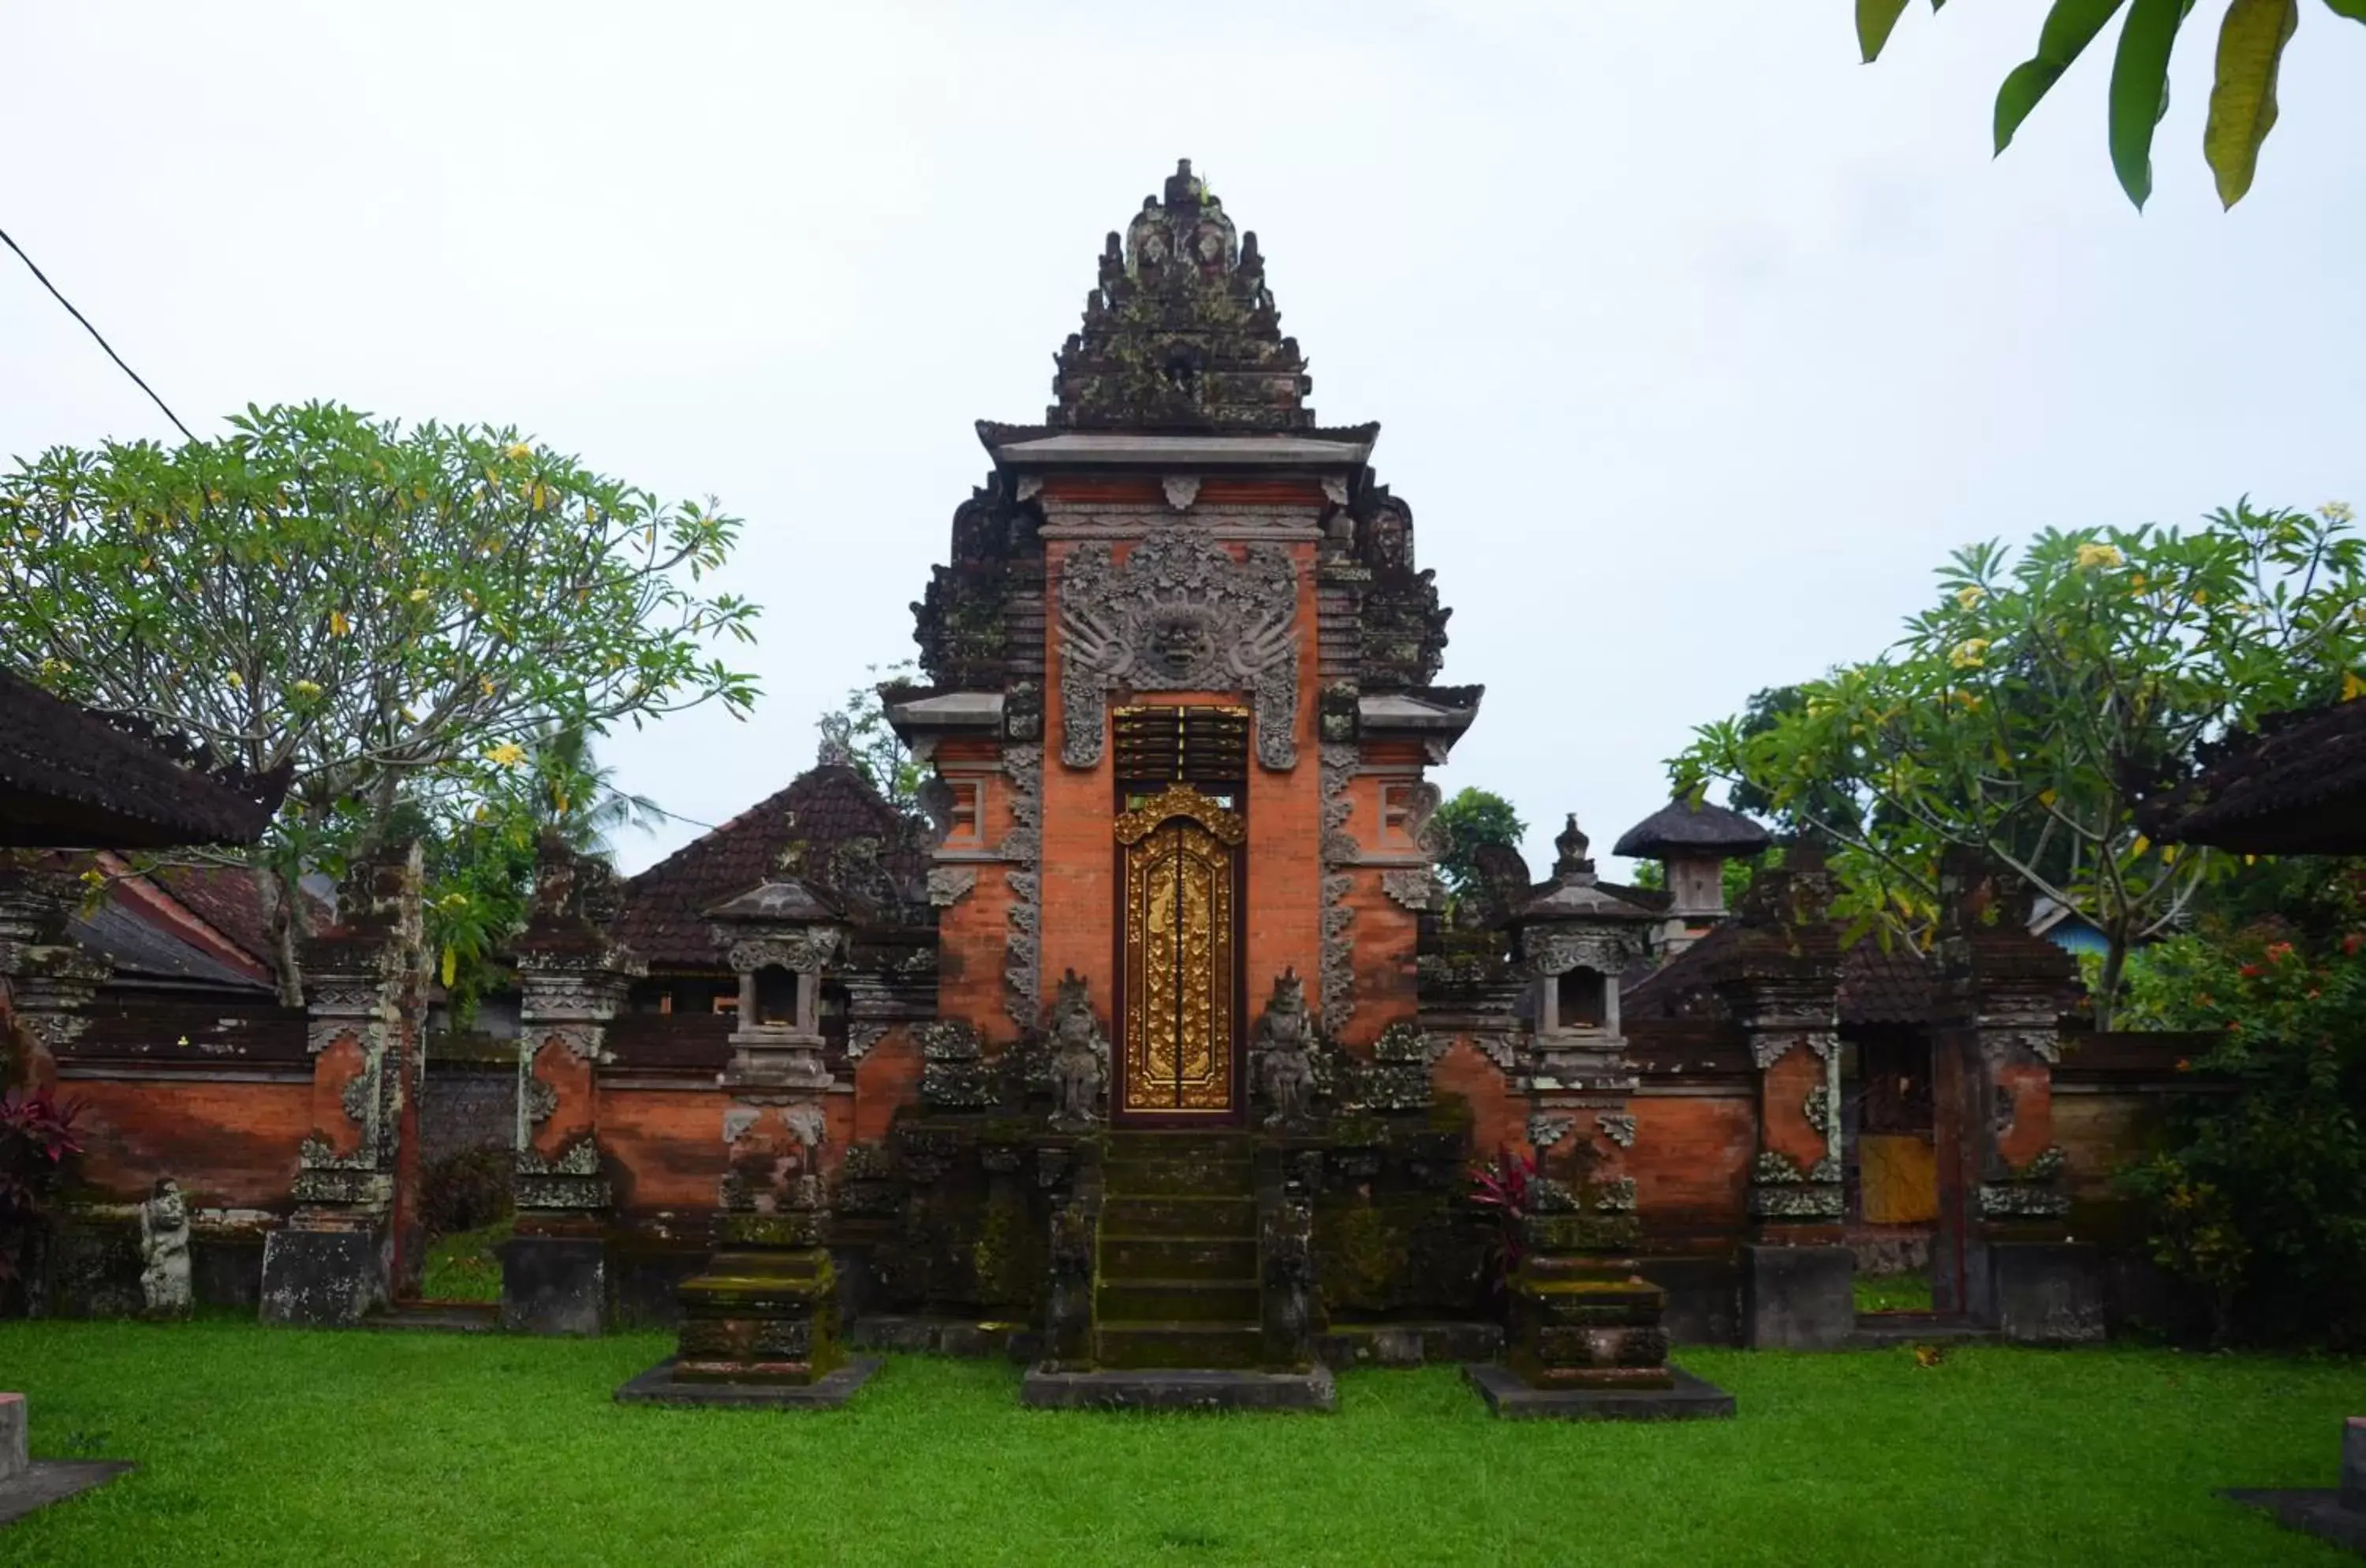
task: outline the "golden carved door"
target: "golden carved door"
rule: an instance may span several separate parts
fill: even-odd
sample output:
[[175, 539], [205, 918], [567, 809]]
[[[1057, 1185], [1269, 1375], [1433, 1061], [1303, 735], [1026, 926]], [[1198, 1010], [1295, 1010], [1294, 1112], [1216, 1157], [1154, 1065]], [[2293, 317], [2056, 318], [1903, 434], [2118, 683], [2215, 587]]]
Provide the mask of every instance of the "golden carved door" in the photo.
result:
[[1244, 834], [1241, 818], [1187, 784], [1174, 784], [1118, 818], [1116, 828], [1123, 863], [1121, 928], [1122, 1024], [1118, 1110], [1131, 1118], [1222, 1118], [1239, 1111], [1236, 1010], [1237, 856]]

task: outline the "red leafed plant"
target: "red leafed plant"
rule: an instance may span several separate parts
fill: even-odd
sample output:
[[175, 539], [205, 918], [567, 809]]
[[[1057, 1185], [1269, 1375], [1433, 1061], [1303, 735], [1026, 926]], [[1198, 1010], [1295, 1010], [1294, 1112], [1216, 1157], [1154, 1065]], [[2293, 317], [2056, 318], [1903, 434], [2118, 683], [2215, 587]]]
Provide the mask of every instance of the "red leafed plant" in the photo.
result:
[[35, 1232], [40, 1202], [55, 1188], [65, 1156], [82, 1150], [73, 1127], [80, 1107], [71, 1102], [61, 1102], [51, 1089], [11, 1089], [0, 1095], [0, 1286], [17, 1280], [24, 1253]]
[[1493, 1160], [1472, 1167], [1470, 1198], [1473, 1202], [1496, 1211], [1500, 1229], [1495, 1246], [1496, 1288], [1501, 1289], [1521, 1264], [1525, 1247], [1524, 1222], [1530, 1211], [1531, 1196], [1538, 1171], [1531, 1155], [1506, 1145]]

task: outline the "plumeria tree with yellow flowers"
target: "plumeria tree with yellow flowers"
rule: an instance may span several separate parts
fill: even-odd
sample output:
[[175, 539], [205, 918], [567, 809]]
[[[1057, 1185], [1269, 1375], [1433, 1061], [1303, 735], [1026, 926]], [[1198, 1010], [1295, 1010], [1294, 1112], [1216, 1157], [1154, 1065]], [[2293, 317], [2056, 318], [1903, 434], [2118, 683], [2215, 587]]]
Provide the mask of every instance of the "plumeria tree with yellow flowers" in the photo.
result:
[[666, 502], [506, 429], [389, 422], [333, 404], [248, 408], [219, 440], [52, 449], [0, 478], [0, 655], [62, 694], [155, 724], [254, 773], [288, 770], [287, 804], [253, 862], [275, 895], [282, 992], [297, 999], [295, 877], [383, 845], [395, 827], [470, 816], [490, 783], [528, 763], [537, 735], [555, 726], [589, 735], [712, 700], [743, 712], [754, 698], [753, 680], [715, 654], [719, 640], [750, 638], [756, 606], [710, 583], [736, 542], [738, 522], [707, 505]]
[[2094, 925], [2108, 942], [2095, 1006], [2106, 1027], [2128, 950], [2172, 926], [2215, 866], [2211, 853], [2148, 842], [2134, 810], [2146, 788], [2190, 769], [2197, 747], [2268, 712], [2366, 694], [2366, 547], [2345, 504], [2313, 512], [2256, 511], [2247, 503], [2211, 514], [2203, 527], [2046, 531], [2016, 554], [1997, 542], [1965, 547], [1941, 570], [1937, 604], [1908, 621], [1904, 637], [1883, 655], [1802, 684], [1797, 704], [1754, 730], [1733, 718], [1702, 727], [1671, 770], [1681, 782], [1748, 784], [1778, 813], [1840, 845], [1847, 910], [1861, 923], [1926, 938], [1935, 912], [1936, 861], [1946, 844], [1972, 845]]

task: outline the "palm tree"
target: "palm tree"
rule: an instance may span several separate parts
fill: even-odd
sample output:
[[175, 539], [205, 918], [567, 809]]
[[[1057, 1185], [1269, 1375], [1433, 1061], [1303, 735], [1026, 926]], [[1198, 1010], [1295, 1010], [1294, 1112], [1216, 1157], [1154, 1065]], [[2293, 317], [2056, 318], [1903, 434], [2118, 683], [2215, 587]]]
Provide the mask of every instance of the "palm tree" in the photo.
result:
[[543, 729], [528, 746], [528, 765], [520, 771], [526, 815], [538, 833], [552, 833], [577, 853], [607, 854], [613, 852], [612, 836], [628, 827], [650, 833], [668, 820], [668, 814], [648, 796], [624, 793], [614, 785], [614, 768], [599, 764], [592, 749], [591, 731], [580, 724], [558, 723]]

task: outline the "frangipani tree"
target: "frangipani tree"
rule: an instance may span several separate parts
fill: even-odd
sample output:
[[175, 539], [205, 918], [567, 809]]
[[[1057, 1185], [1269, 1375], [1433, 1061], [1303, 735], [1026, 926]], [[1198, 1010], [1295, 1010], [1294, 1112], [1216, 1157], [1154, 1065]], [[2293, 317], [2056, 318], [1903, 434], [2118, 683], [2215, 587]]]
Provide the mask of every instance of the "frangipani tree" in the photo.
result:
[[2203, 529], [2046, 531], [2015, 557], [1996, 542], [1963, 548], [1939, 574], [1942, 594], [1887, 654], [1802, 684], [1799, 704], [1752, 734], [1734, 718], [1706, 726], [1671, 768], [1680, 782], [1748, 784], [1782, 812], [1843, 846], [1844, 908], [1861, 921], [1922, 935], [1934, 908], [1937, 856], [1948, 843], [1977, 847], [2097, 927], [2107, 942], [2097, 1017], [2106, 1026], [2128, 948], [2172, 926], [2214, 863], [2210, 852], [2149, 843], [2135, 822], [2135, 805], [2148, 785], [2189, 769], [2197, 745], [2262, 713], [2366, 691], [2366, 551], [2345, 505], [2311, 513], [2253, 511], [2247, 503], [2213, 514]]
[[753, 681], [710, 652], [718, 637], [750, 640], [755, 605], [704, 586], [736, 542], [738, 520], [690, 502], [670, 505], [505, 429], [388, 422], [331, 403], [246, 410], [225, 437], [166, 448], [147, 442], [49, 451], [0, 480], [0, 653], [64, 695], [158, 723], [256, 773], [290, 768], [288, 800], [256, 861], [277, 895], [281, 990], [297, 998], [294, 878], [378, 846], [402, 810], [468, 813], [492, 773], [523, 766], [546, 726], [590, 733], [716, 699], [743, 713], [755, 694]]
[[[2169, 109], [2169, 64], [2196, 0], [2050, 0], [2033, 56], [2010, 71], [2000, 86], [1993, 113], [1994, 151], [2001, 154], [2022, 122], [2082, 53], [2121, 13], [2108, 91], [2107, 145], [2116, 175], [2130, 200], [2141, 210], [2152, 190], [2151, 148], [2157, 126]], [[2214, 41], [2213, 85], [2202, 145], [2223, 205], [2230, 209], [2248, 192], [2263, 142], [2278, 119], [2277, 85], [2281, 61], [2298, 27], [2304, 0], [2225, 0]], [[1909, 0], [1855, 0], [1856, 27], [1863, 57], [1869, 63], [1879, 56]], [[2335, 17], [2366, 24], [2366, 0], [2322, 0]]]

